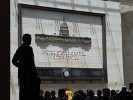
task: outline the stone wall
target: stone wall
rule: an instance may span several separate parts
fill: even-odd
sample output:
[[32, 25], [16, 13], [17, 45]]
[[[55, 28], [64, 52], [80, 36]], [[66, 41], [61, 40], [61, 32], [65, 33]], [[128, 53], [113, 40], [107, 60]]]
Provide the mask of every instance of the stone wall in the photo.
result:
[[133, 79], [133, 72], [132, 74], [133, 66], [132, 68], [133, 62], [132, 64], [133, 54], [133, 44], [132, 46], [133, 40], [133, 34], [132, 36], [133, 30], [133, 18], [132, 20], [133, 14], [133, 1], [131, 0], [120, 0], [120, 1], [122, 5], [121, 4], [121, 9], [122, 15], [121, 13], [122, 19], [122, 34], [123, 40], [122, 38], [123, 42], [123, 61], [124, 75], [124, 79], [125, 87], [126, 85], [129, 89], [129, 84], [132, 83], [133, 83], [132, 77]]
[[[21, 33], [18, 27], [18, 4], [20, 3], [24, 4], [35, 5], [45, 7], [49, 7], [54, 8], [71, 10], [84, 12], [89, 13], [89, 12], [94, 13], [105, 14], [106, 20], [106, 38], [107, 64], [107, 68], [108, 82], [106, 83], [84, 84], [80, 83], [75, 85], [71, 84], [41, 84], [41, 88], [45, 89], [44, 90], [44, 91], [49, 90], [53, 90], [53, 89], [57, 91], [60, 88], [69, 87], [74, 91], [81, 89], [83, 89], [85, 92], [88, 87], [90, 90], [90, 86], [93, 90], [101, 89], [107, 87], [115, 89], [122, 89], [120, 88], [124, 85], [123, 74], [123, 70], [122, 47], [122, 38], [121, 23], [120, 4], [115, 2], [106, 1], [88, 0], [34, 0], [11, 0], [11, 16], [10, 14], [11, 20], [11, 59], [17, 48], [18, 48], [19, 38], [22, 34], [28, 33], [32, 35], [32, 43], [31, 45], [33, 48], [35, 55], [36, 66], [39, 66], [44, 67], [44, 61], [48, 62], [42, 54], [40, 47], [45, 47], [46, 43], [45, 45], [40, 43], [41, 46], [39, 46], [37, 44], [35, 40], [35, 33], [37, 33], [42, 34], [40, 33], [54, 34], [56, 31], [56, 35], [58, 35], [59, 27], [55, 26], [60, 24], [62, 21], [63, 15], [67, 15], [66, 20], [70, 29], [70, 36], [74, 36], [89, 37], [92, 39], [91, 49], [90, 46], [85, 53], [88, 57], [84, 60], [80, 61], [80, 63], [74, 60], [75, 61], [68, 62], [72, 64], [69, 65], [75, 64], [73, 66], [68, 66], [70, 67], [76, 67], [75, 63], [78, 63], [79, 67], [90, 67], [95, 68], [97, 67], [102, 68], [103, 66], [102, 57], [103, 59], [102, 46], [102, 26], [100, 17], [89, 16], [80, 14], [73, 14], [62, 12], [54, 12], [50, 13], [50, 11], [42, 10], [38, 11], [31, 9], [22, 9], [22, 31]], [[17, 72], [17, 68], [12, 65], [12, 62], [11, 64], [11, 100], [18, 100], [18, 90], [19, 92], [18, 85]], [[52, 60], [51, 62], [52, 66], [57, 66], [61, 67], [62, 65], [57, 63], [61, 61], [59, 61], [59, 58], [58, 60]], [[53, 50], [59, 50], [63, 48], [59, 48], [60, 43], [58, 46], [47, 46], [50, 47], [46, 49]], [[81, 48], [77, 49], [77, 46], [73, 47], [71, 45], [71, 51], [77, 50], [81, 50], [79, 51], [85, 50]], [[57, 20], [55, 24], [53, 20], [53, 18], [59, 19]], [[86, 63], [88, 63], [87, 66], [81, 66], [85, 64]], [[74, 20], [79, 23], [74, 23], [73, 24]], [[54, 64], [55, 63], [59, 64], [58, 65], [58, 66]], [[67, 62], [63, 62], [67, 64], [69, 64]], [[44, 14], [47, 13], [47, 15]], [[86, 62], [84, 61], [87, 60]], [[83, 63], [82, 65], [80, 64]]]

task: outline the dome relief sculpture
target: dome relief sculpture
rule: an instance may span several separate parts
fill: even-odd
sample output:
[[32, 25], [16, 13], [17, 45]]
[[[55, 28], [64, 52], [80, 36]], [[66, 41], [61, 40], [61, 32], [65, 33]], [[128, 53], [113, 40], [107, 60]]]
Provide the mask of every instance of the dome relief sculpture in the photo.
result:
[[69, 36], [69, 33], [68, 26], [65, 20], [65, 17], [63, 17], [63, 23], [60, 24], [60, 31], [59, 35], [68, 36]]

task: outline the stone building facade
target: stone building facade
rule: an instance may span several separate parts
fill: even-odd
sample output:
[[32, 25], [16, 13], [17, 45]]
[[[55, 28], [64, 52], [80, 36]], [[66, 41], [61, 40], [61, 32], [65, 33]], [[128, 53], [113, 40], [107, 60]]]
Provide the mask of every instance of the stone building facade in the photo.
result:
[[123, 40], [122, 38], [123, 42], [122, 41], [123, 45], [123, 61], [124, 75], [124, 79], [125, 87], [126, 85], [129, 89], [133, 89], [133, 75], [132, 71], [133, 69], [132, 65], [133, 65], [132, 61], [133, 57], [133, 44], [132, 46], [133, 40], [132, 42], [133, 38], [133, 18], [132, 20], [133, 14], [133, 1], [131, 0], [120, 0], [121, 5], [121, 9], [122, 25], [122, 34]]
[[[74, 80], [72, 77], [70, 81], [69, 79], [70, 77], [61, 76], [62, 81], [56, 77], [56, 80], [54, 79], [47, 80], [46, 75], [38, 74], [41, 76], [42, 82], [41, 87], [44, 91], [48, 90], [49, 91], [54, 90], [58, 91], [59, 88], [64, 88], [69, 87], [73, 91], [81, 89], [85, 91], [90, 88], [95, 91], [107, 87], [111, 89], [120, 89], [124, 84], [123, 68], [122, 35], [121, 12], [120, 3], [110, 1], [92, 0], [35, 0], [11, 0], [11, 12], [10, 16], [11, 20], [11, 36], [10, 40], [11, 46], [11, 60], [16, 50], [21, 43], [21, 39], [23, 34], [28, 33], [32, 35], [32, 41], [31, 45], [33, 49], [35, 56], [35, 63], [38, 70], [48, 69], [51, 68], [51, 70], [58, 69], [63, 72], [62, 74], [67, 75], [69, 74], [64, 72], [66, 69], [71, 72], [71, 76], [76, 77]], [[18, 95], [19, 91], [18, 86], [17, 72], [17, 68], [11, 64], [11, 78], [10, 82], [11, 88], [11, 100], [18, 100]], [[65, 24], [62, 29], [68, 34], [64, 36], [60, 34], [61, 26], [64, 21]], [[93, 74], [80, 74], [82, 69], [87, 69], [88, 73], [89, 72]], [[80, 75], [86, 75], [86, 79], [83, 81], [84, 77], [81, 78]], [[74, 71], [78, 68], [79, 70]], [[58, 77], [57, 73], [55, 72]]]
[[121, 14], [122, 28], [122, 40], [123, 56], [123, 64], [124, 78], [124, 82], [125, 86], [129, 89], [133, 89], [133, 79], [132, 81], [133, 76], [132, 69], [133, 71], [132, 63], [133, 55], [132, 51], [133, 51], [132, 43], [133, 37], [132, 35], [133, 29], [132, 30], [133, 24], [133, 18], [132, 20], [133, 14], [133, 1], [131, 0], [107, 0], [110, 1], [118, 2], [122, 5], [120, 5], [121, 10]]

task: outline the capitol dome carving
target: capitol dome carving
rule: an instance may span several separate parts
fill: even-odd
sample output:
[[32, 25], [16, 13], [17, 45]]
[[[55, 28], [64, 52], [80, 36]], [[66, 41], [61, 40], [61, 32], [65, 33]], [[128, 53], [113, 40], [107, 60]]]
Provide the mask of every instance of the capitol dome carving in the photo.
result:
[[63, 17], [63, 23], [60, 24], [60, 31], [59, 35], [69, 36], [69, 33], [68, 26], [65, 20], [65, 17]]

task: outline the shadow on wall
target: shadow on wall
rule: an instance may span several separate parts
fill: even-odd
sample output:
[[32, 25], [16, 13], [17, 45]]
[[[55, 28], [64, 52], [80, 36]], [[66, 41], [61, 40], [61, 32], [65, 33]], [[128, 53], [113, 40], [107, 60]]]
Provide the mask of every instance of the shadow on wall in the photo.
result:
[[80, 48], [84, 50], [85, 51], [89, 51], [91, 49], [91, 45], [85, 44], [77, 44], [63, 43], [59, 43], [49, 42], [45, 42], [45, 43], [41, 41], [36, 41], [37, 46], [41, 48], [42, 49], [48, 49], [46, 48], [50, 46], [62, 48], [63, 50], [67, 51], [73, 47], [74, 48]]

